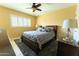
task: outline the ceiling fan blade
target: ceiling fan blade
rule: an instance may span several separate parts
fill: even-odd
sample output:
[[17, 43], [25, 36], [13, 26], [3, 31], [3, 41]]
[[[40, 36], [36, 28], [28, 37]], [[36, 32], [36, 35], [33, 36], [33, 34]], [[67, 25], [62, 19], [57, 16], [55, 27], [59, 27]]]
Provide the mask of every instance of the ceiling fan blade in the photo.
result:
[[42, 10], [37, 8], [38, 11], [42, 11]]
[[36, 5], [36, 7], [40, 7], [42, 5], [40, 3]]

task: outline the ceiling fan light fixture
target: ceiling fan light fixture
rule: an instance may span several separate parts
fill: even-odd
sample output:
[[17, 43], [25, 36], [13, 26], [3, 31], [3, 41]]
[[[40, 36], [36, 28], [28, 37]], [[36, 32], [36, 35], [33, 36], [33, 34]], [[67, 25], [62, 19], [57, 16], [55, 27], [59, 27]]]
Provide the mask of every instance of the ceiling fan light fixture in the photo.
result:
[[37, 11], [36, 10], [36, 8], [33, 8], [33, 12]]

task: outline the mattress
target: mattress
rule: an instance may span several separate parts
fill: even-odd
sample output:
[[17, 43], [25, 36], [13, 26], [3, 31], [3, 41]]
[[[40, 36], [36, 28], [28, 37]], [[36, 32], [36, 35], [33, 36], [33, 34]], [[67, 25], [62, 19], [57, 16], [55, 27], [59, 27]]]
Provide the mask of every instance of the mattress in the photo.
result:
[[40, 46], [45, 43], [51, 40], [55, 35], [56, 34], [52, 31], [50, 32], [46, 32], [34, 31], [26, 31], [28, 32], [23, 32], [22, 35], [27, 38], [33, 41], [38, 43], [39, 45]]

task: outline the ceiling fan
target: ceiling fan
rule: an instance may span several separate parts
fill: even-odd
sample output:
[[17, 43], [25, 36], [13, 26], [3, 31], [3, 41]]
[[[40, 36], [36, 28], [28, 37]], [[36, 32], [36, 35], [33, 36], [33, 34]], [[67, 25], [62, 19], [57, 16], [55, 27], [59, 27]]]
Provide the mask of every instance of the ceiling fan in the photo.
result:
[[31, 9], [32, 7], [34, 13], [36, 10], [41, 11], [42, 11], [42, 10], [38, 8], [42, 5], [39, 3], [33, 3]]

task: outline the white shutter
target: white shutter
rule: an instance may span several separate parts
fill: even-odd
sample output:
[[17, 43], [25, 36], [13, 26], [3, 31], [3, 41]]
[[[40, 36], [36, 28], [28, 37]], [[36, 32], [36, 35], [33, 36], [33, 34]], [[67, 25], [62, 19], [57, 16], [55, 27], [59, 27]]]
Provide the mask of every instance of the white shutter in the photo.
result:
[[17, 21], [17, 16], [13, 15], [11, 15], [11, 23], [12, 27], [17, 27], [18, 26]]
[[19, 27], [23, 27], [23, 18], [22, 17], [18, 17], [18, 22], [17, 20], [18, 26]]
[[25, 18], [19, 16], [13, 15], [11, 15], [11, 23], [12, 27], [30, 27], [31, 25], [31, 19]]

